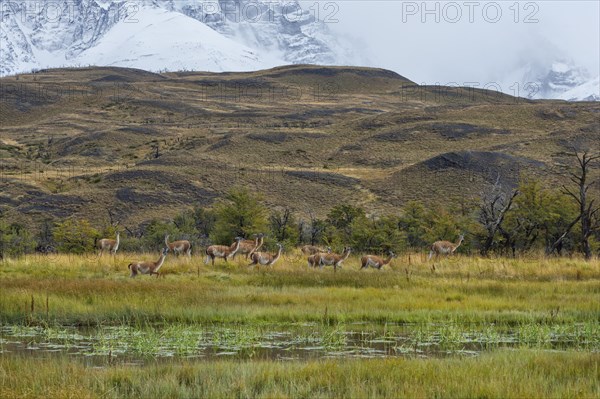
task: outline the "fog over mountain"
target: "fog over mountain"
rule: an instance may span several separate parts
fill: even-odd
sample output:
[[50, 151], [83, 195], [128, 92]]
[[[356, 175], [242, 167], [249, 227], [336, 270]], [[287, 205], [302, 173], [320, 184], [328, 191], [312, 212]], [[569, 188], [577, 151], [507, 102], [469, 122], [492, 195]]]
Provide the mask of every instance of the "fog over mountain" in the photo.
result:
[[[331, 30], [339, 34], [354, 34], [370, 52], [370, 64], [396, 71], [416, 82], [427, 84], [453, 84], [500, 89], [507, 94], [529, 96], [533, 98], [559, 98], [567, 91], [579, 93], [578, 98], [600, 97], [600, 88], [596, 83], [600, 74], [600, 6], [598, 2], [586, 1], [492, 2], [413, 2], [373, 1], [367, 2], [350, 1], [337, 3], [336, 23], [329, 23]], [[563, 71], [557, 64], [567, 65], [571, 72]], [[562, 76], [556, 76], [558, 67]]]

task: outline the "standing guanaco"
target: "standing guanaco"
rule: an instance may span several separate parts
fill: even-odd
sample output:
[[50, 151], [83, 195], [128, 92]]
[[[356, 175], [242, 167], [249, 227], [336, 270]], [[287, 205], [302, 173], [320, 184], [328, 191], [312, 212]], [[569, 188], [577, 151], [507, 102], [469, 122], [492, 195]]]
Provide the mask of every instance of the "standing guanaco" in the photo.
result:
[[259, 248], [263, 245], [265, 236], [264, 233], [254, 234], [255, 240], [242, 240], [240, 243], [240, 248], [237, 253], [233, 255], [233, 260], [237, 254], [244, 254], [246, 259], [247, 259], [251, 256], [252, 252], [258, 251]]
[[457, 243], [453, 243], [448, 241], [437, 241], [432, 244], [430, 252], [428, 258], [429, 261], [435, 253], [436, 257], [442, 254], [447, 255], [453, 254], [459, 246], [460, 246], [464, 239], [464, 235], [461, 234], [458, 239]]
[[214, 267], [214, 262], [216, 257], [222, 257], [226, 263], [228, 258], [233, 256], [239, 249], [240, 245], [241, 237], [236, 237], [235, 242], [231, 246], [219, 245], [213, 245], [209, 246], [206, 250], [206, 258], [204, 263], [207, 264], [212, 258], [212, 264]]
[[259, 252], [253, 251], [250, 257], [252, 261], [248, 266], [258, 265], [264, 265], [272, 267], [275, 262], [280, 258], [282, 253], [283, 247], [280, 243], [277, 243], [278, 249], [277, 254], [272, 254], [265, 252]]
[[117, 231], [116, 235], [116, 239], [112, 239], [104, 238], [97, 241], [97, 247], [99, 250], [99, 255], [102, 255], [105, 251], [115, 255], [119, 247], [120, 241], [120, 232]]
[[138, 273], [151, 275], [155, 273], [158, 278], [159, 276], [159, 270], [163, 264], [167, 254], [169, 250], [168, 248], [163, 248], [161, 254], [159, 258], [156, 262], [148, 261], [141, 261], [133, 262], [128, 265], [128, 268], [131, 272], [130, 276], [131, 278], [135, 277]]
[[190, 242], [187, 240], [182, 240], [174, 241], [170, 243], [168, 241], [169, 236], [168, 233], [165, 237], [165, 244], [169, 249], [172, 252], [177, 255], [184, 254], [184, 253], [191, 257], [191, 251], [192, 251]]

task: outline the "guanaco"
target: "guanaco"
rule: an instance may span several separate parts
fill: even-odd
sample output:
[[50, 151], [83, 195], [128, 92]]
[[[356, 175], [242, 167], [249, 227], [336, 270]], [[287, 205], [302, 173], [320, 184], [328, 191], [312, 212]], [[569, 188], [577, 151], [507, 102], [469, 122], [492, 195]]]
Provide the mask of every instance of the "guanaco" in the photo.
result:
[[464, 239], [464, 235], [460, 235], [457, 242], [453, 243], [448, 241], [437, 241], [432, 244], [430, 252], [428, 258], [429, 261], [435, 253], [436, 257], [442, 254], [447, 255], [453, 254], [459, 246], [460, 246]]
[[[307, 260], [308, 264], [308, 267], [313, 267], [313, 268], [317, 266], [316, 259], [316, 255], [318, 254], [313, 254], [309, 256], [308, 256]], [[331, 253], [332, 251], [331, 247], [327, 246], [326, 251], [327, 252], [323, 251], [317, 252], [320, 253]]]
[[169, 250], [168, 248], [163, 248], [161, 254], [159, 258], [156, 262], [148, 261], [141, 261], [133, 262], [128, 265], [128, 268], [131, 272], [130, 276], [131, 278], [135, 277], [138, 273], [151, 275], [155, 273], [158, 278], [159, 276], [159, 270], [163, 264], [167, 254]]
[[182, 240], [174, 241], [170, 243], [168, 241], [169, 236], [168, 233], [165, 237], [165, 244], [173, 254], [178, 255], [185, 253], [191, 258], [191, 252], [192, 250], [190, 242], [187, 240]]
[[226, 263], [228, 258], [233, 256], [239, 249], [240, 245], [241, 237], [236, 237], [235, 242], [231, 246], [219, 245], [213, 245], [209, 246], [206, 250], [206, 258], [204, 263], [207, 264], [212, 258], [212, 264], [214, 267], [214, 262], [216, 257], [222, 257]]
[[333, 265], [334, 269], [334, 273], [339, 266], [341, 269], [342, 262], [346, 260], [350, 254], [352, 248], [348, 247], [345, 247], [343, 252], [341, 255], [333, 253], [327, 253], [329, 254], [321, 253], [317, 254], [315, 259], [320, 268], [326, 265]]
[[253, 266], [258, 264], [272, 267], [275, 262], [280, 258], [282, 253], [283, 247], [280, 243], [277, 243], [278, 249], [277, 254], [272, 254], [264, 252], [258, 252], [252, 251], [251, 258], [252, 262], [247, 266]]
[[115, 255], [119, 247], [120, 241], [120, 232], [116, 232], [116, 239], [112, 239], [104, 238], [97, 241], [97, 247], [99, 250], [99, 255], [102, 255], [105, 251], [110, 253], [113, 255]]
[[240, 243], [240, 248], [237, 253], [233, 255], [233, 260], [237, 254], [244, 254], [246, 259], [246, 260], [250, 257], [253, 252], [257, 251], [263, 245], [265, 236], [262, 232], [258, 234], [254, 234], [255, 240], [242, 240]]
[[389, 251], [388, 259], [384, 259], [378, 256], [372, 255], [366, 255], [361, 258], [361, 270], [365, 268], [371, 267], [376, 268], [379, 270], [384, 266], [390, 263], [393, 258], [398, 257], [391, 251]]

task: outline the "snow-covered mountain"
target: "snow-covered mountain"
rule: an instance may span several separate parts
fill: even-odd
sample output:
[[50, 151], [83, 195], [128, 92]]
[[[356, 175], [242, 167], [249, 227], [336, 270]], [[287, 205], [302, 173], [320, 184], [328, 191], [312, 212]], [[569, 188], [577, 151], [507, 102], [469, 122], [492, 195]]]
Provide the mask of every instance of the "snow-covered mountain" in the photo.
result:
[[536, 61], [517, 68], [504, 78], [504, 91], [509, 94], [535, 99], [562, 99], [570, 101], [600, 101], [600, 77], [591, 75], [586, 69], [576, 65], [573, 61], [561, 59], [547, 62]]
[[[141, 21], [153, 21], [149, 23], [130, 24], [122, 20], [115, 24], [96, 45], [85, 50], [72, 59], [75, 64], [89, 63], [94, 65], [131, 67], [152, 70], [200, 70], [221, 71], [254, 70], [282, 63], [274, 59], [270, 62], [251, 49], [218, 33], [206, 25], [182, 14], [158, 8], [142, 8], [135, 16]], [[172, 37], [178, 38], [173, 42]]]
[[574, 87], [560, 94], [557, 98], [562, 99], [569, 101], [600, 101], [600, 75], [594, 79], [589, 80], [589, 81]]
[[[367, 48], [336, 34], [327, 23], [316, 19], [310, 7], [303, 9], [297, 0], [54, 0], [26, 1], [0, 0], [0, 76], [43, 68], [92, 65], [133, 67], [152, 71], [175, 70], [238, 71], [262, 69], [285, 64], [303, 63], [327, 65], [374, 65]], [[550, 44], [531, 47], [519, 57], [521, 64], [513, 68], [500, 68], [493, 81], [500, 82], [503, 92], [529, 98], [557, 98], [569, 100], [600, 100], [599, 79], [574, 63]], [[548, 58], [551, 53], [556, 59]]]
[[135, 67], [150, 70], [188, 70], [233, 71], [252, 70], [293, 63], [338, 64], [352, 64], [350, 46], [340, 42], [323, 22], [315, 19], [311, 13], [294, 1], [220, 0], [146, 0], [126, 1], [86, 0], [42, 2], [15, 2], [0, 0], [2, 12], [0, 30], [0, 75], [13, 74], [39, 68], [70, 66], [105, 65]]

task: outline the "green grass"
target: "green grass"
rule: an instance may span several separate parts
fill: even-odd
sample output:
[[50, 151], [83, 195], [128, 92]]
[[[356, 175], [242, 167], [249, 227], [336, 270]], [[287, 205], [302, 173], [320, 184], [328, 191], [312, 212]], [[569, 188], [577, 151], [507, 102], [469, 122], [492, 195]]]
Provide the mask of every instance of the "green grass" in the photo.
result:
[[[0, 318], [3, 328], [23, 329], [26, 334], [35, 325], [41, 340], [72, 346], [78, 342], [71, 326], [94, 326], [88, 357], [44, 353], [5, 352], [0, 355], [0, 397], [306, 397], [545, 397], [590, 398], [599, 396], [600, 294], [600, 261], [562, 258], [487, 259], [455, 256], [436, 262], [435, 272], [420, 254], [403, 255], [384, 270], [359, 271], [359, 259], [353, 255], [336, 274], [331, 268], [311, 270], [297, 253], [289, 253], [271, 269], [247, 269], [245, 259], [206, 267], [200, 257], [168, 257], [162, 269], [165, 278], [142, 276], [130, 280], [126, 264], [134, 258], [154, 258], [156, 254], [119, 254], [115, 256], [30, 256], [0, 261]], [[395, 343], [398, 357], [379, 359], [256, 360], [253, 349], [272, 328], [296, 328], [300, 345], [320, 345], [332, 351], [345, 350], [352, 322], [368, 322], [375, 339], [389, 339], [407, 334]], [[239, 348], [238, 355], [229, 360], [186, 360], [187, 355], [197, 355], [199, 342], [219, 348]], [[422, 358], [413, 348], [433, 341], [444, 355]], [[477, 356], [459, 354], [469, 338], [475, 337], [482, 346]], [[161, 356], [159, 346], [175, 353], [172, 361]], [[502, 342], [509, 333], [516, 341], [508, 350]], [[298, 329], [305, 322], [314, 323], [314, 331]], [[556, 338], [574, 341], [556, 347]], [[134, 365], [126, 363], [129, 355], [142, 363]], [[113, 353], [126, 347], [125, 357]]]
[[0, 356], [0, 380], [2, 398], [27, 397], [72, 398], [101, 397], [105, 398], [142, 397], [289, 398], [362, 397], [466, 397], [499, 398], [549, 397], [556, 398], [591, 398], [600, 396], [599, 353], [551, 352], [518, 351], [501, 351], [474, 358], [360, 360], [291, 362], [271, 361], [218, 361], [214, 362], [184, 361], [149, 363], [143, 366], [107, 363], [99, 367], [87, 365], [83, 360], [64, 357], [47, 359], [16, 356]]
[[92, 325], [159, 322], [234, 322], [241, 323], [322, 321], [325, 315], [330, 322], [413, 322], [460, 321], [464, 323], [502, 322], [511, 324], [551, 321], [559, 323], [598, 321], [600, 313], [600, 261], [585, 262], [575, 259], [525, 259], [521, 260], [456, 257], [439, 261], [435, 272], [413, 255], [410, 267], [406, 258], [394, 260], [393, 269], [358, 271], [358, 258], [350, 257], [336, 274], [331, 268], [310, 271], [302, 260], [292, 254], [271, 269], [248, 269], [244, 260], [207, 266], [196, 256], [192, 260], [169, 257], [163, 266], [164, 278], [141, 276], [130, 280], [126, 264], [134, 258], [151, 258], [155, 255], [120, 255], [113, 259], [108, 256], [98, 259], [94, 257], [61, 256], [53, 257], [29, 256], [0, 263], [0, 321], [11, 323], [47, 322], [51, 323]]

